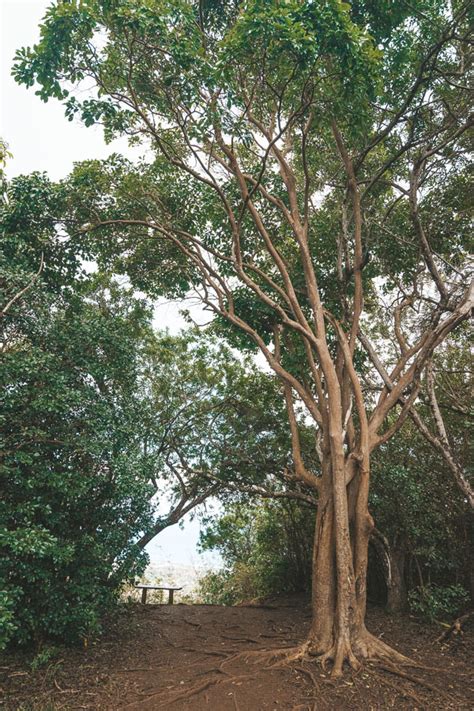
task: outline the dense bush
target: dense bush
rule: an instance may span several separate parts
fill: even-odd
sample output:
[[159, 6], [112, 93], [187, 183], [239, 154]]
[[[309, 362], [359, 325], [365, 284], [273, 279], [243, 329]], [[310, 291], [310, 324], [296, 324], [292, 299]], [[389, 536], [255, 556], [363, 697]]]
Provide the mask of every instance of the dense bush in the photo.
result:
[[100, 614], [114, 600], [121, 580], [141, 571], [146, 560], [144, 554], [134, 548], [133, 541], [146, 524], [149, 514], [149, 495], [143, 470], [138, 413], [140, 404], [133, 396], [134, 357], [129, 345], [130, 315], [120, 311], [123, 307], [109, 304], [104, 311], [98, 304], [82, 302], [49, 312], [34, 311], [34, 320], [4, 355], [0, 368], [0, 376], [7, 384], [3, 405], [2, 422], [5, 438], [2, 466], [3, 493], [0, 511], [1, 576], [4, 604], [3, 640], [13, 637], [17, 642], [40, 641], [45, 636], [73, 639], [86, 636], [97, 629]]
[[[82, 275], [77, 259], [67, 255], [47, 218], [50, 185], [37, 176], [15, 182], [2, 209], [3, 238], [0, 265], [4, 304], [14, 299], [2, 320], [0, 378], [5, 385], [0, 422], [3, 436], [0, 466], [1, 488], [0, 517], [0, 646], [11, 642], [40, 644], [47, 638], [76, 641], [98, 630], [101, 614], [113, 604], [123, 580], [143, 571], [147, 556], [135, 548], [134, 541], [150, 519], [150, 508], [139, 414], [143, 404], [136, 395], [139, 372], [139, 344], [147, 331], [150, 315], [144, 305], [110, 283], [107, 289]], [[28, 212], [36, 198], [44, 211]], [[32, 278], [42, 260], [43, 267], [36, 279]], [[23, 285], [31, 286], [16, 299]]]

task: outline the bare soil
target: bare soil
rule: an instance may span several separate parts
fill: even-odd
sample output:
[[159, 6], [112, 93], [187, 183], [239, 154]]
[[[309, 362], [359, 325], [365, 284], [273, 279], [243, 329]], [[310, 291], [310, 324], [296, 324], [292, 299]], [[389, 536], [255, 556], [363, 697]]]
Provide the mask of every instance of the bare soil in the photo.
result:
[[82, 709], [108, 711], [181, 711], [289, 711], [409, 709], [435, 711], [474, 709], [474, 628], [467, 629], [463, 638], [444, 644], [435, 641], [443, 628], [424, 625], [409, 617], [392, 617], [377, 608], [369, 609], [368, 626], [371, 631], [423, 666], [393, 668], [367, 664], [356, 674], [348, 670], [342, 680], [334, 682], [315, 660], [270, 667], [256, 652], [295, 645], [303, 641], [310, 622], [310, 610], [306, 600], [294, 597], [260, 606], [227, 607], [175, 605], [126, 606], [102, 638], [83, 649], [62, 649], [59, 657], [40, 670], [31, 671], [31, 656], [19, 653], [0, 658], [0, 710], [5, 711], [58, 711], [62, 709]]

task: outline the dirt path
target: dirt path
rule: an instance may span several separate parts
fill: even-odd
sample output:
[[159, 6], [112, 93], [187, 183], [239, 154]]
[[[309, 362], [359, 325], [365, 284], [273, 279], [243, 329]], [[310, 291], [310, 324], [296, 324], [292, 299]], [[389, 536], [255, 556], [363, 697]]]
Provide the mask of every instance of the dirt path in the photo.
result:
[[334, 684], [316, 663], [295, 664], [291, 667], [267, 669], [254, 655], [247, 659], [244, 653], [290, 645], [303, 639], [310, 621], [310, 613], [306, 603], [297, 598], [265, 607], [149, 606], [124, 610], [105, 638], [85, 650], [63, 651], [58, 661], [34, 673], [21, 655], [0, 660], [0, 686], [3, 692], [0, 709], [8, 711], [58, 711], [62, 709], [82, 709], [108, 711], [190, 710], [195, 711], [298, 711], [358, 709], [368, 711], [391, 709], [446, 710], [474, 709], [473, 666], [473, 630], [459, 643], [442, 646], [433, 642], [440, 630], [418, 624], [409, 618], [396, 620], [375, 609], [369, 613], [369, 628], [404, 653], [437, 670], [405, 669], [405, 673], [421, 680], [417, 683], [374, 666], [367, 666], [357, 674], [347, 673], [342, 681]]

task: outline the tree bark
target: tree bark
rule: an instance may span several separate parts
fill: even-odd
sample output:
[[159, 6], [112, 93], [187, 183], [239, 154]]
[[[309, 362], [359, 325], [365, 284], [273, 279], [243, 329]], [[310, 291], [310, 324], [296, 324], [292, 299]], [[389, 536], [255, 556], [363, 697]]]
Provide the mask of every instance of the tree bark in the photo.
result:
[[334, 643], [334, 621], [336, 602], [335, 549], [333, 504], [330, 487], [330, 467], [323, 460], [323, 473], [316, 519], [313, 551], [312, 574], [312, 601], [313, 621], [309, 639], [312, 651], [316, 654], [324, 654]]
[[[329, 661], [333, 663], [332, 677], [341, 676], [345, 662], [355, 669], [360, 667], [360, 660], [375, 658], [401, 662], [407, 659], [366, 630], [365, 619], [367, 597], [366, 584], [369, 542], [373, 528], [373, 521], [368, 510], [367, 496], [369, 471], [366, 464], [359, 461], [349, 484], [343, 478], [342, 485], [333, 474], [333, 456], [329, 462], [324, 461], [315, 531], [312, 594], [313, 622], [307, 643], [308, 654], [320, 657], [323, 664]], [[342, 514], [336, 515], [338, 495], [342, 500]], [[347, 473], [347, 466], [342, 473]]]
[[405, 577], [405, 571], [406, 553], [401, 541], [396, 541], [392, 547], [385, 536], [378, 530], [374, 528], [372, 540], [383, 568], [387, 594], [386, 608], [388, 612], [395, 613], [400, 613], [406, 610], [408, 605], [407, 589]]
[[387, 585], [387, 610], [392, 613], [399, 613], [404, 612], [407, 608], [408, 603], [407, 590], [404, 572], [406, 555], [404, 549], [396, 548], [391, 551], [390, 560], [390, 578]]

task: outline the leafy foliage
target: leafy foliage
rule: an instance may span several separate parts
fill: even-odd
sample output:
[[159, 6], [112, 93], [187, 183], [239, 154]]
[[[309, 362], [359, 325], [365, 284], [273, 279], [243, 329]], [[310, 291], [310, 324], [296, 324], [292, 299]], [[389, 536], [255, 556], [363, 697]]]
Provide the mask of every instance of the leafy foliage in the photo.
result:
[[234, 604], [256, 598], [263, 598], [291, 592], [308, 591], [311, 579], [310, 571], [311, 567], [312, 539], [314, 524], [314, 511], [293, 501], [257, 501], [245, 504], [235, 503], [226, 506], [224, 514], [214, 522], [207, 524], [200, 537], [201, 550], [216, 550], [223, 556], [224, 566], [220, 572], [211, 572], [201, 579], [199, 593], [204, 602], [215, 604]]
[[[24, 283], [31, 265], [44, 261], [44, 270], [23, 294], [11, 304], [2, 321], [2, 358], [0, 364], [1, 381], [6, 383], [1, 416], [2, 434], [0, 527], [2, 607], [1, 644], [12, 638], [21, 644], [32, 640], [39, 644], [46, 636], [72, 640], [85, 637], [98, 630], [101, 613], [115, 600], [122, 581], [143, 570], [147, 557], [133, 545], [138, 533], [150, 523], [150, 488], [143, 473], [140, 404], [137, 394], [139, 348], [149, 328], [150, 313], [144, 304], [110, 283], [107, 288], [82, 274], [78, 262], [68, 258], [51, 228], [49, 213], [50, 184], [38, 176], [16, 181], [3, 208], [2, 278], [6, 298]], [[20, 197], [24, 186], [38, 185], [38, 198], [33, 190], [27, 202]]]
[[[373, 483], [371, 495], [371, 510], [376, 518], [378, 527], [388, 539], [392, 547], [404, 551], [407, 561], [407, 568], [404, 572], [407, 586], [412, 589], [425, 586], [429, 581], [442, 587], [449, 587], [454, 580], [470, 590], [469, 565], [474, 533], [472, 515], [463, 494], [448, 474], [443, 460], [417, 430], [412, 422], [407, 422], [397, 436], [381, 447], [373, 456]], [[457, 350], [456, 364], [450, 363], [452, 349], [448, 348], [446, 353], [438, 353], [438, 365], [442, 371], [444, 386], [457, 384], [455, 401], [460, 409], [449, 410], [450, 400], [446, 401], [445, 415], [450, 432], [456, 440], [457, 453], [460, 458], [467, 455], [465, 439], [470, 428], [469, 415], [464, 409], [469, 400], [464, 379], [466, 372], [462, 368], [462, 349]], [[445, 398], [452, 390], [446, 389]], [[440, 385], [440, 396], [444, 392]]]
[[457, 616], [467, 604], [469, 599], [469, 595], [463, 586], [458, 584], [444, 587], [440, 587], [434, 584], [429, 584], [426, 586], [417, 588], [409, 593], [410, 606], [414, 613], [418, 614], [431, 622], [439, 621], [445, 619], [449, 620]]

